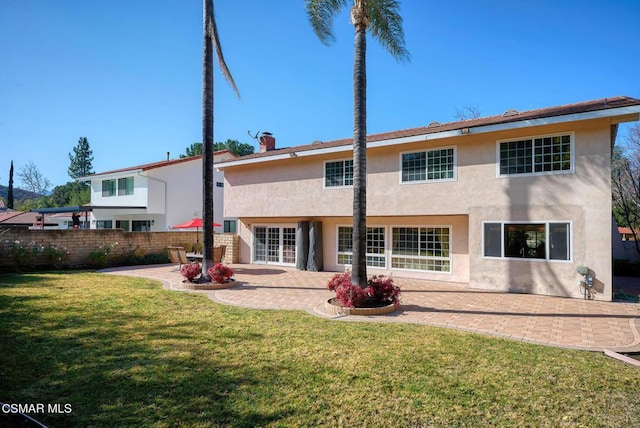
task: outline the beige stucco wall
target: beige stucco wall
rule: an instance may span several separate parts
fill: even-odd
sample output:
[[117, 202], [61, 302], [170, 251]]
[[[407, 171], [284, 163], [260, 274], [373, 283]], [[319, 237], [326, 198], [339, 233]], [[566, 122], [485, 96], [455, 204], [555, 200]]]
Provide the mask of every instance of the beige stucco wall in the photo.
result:
[[[398, 275], [417, 275], [424, 278], [469, 282], [472, 287], [577, 297], [581, 296], [575, 269], [580, 265], [588, 265], [596, 274], [596, 299], [611, 300], [611, 250], [610, 119], [594, 120], [463, 136], [368, 149], [367, 213], [370, 225], [382, 224], [451, 225], [454, 238], [454, 272], [445, 277], [441, 274], [406, 272]], [[324, 226], [324, 256], [326, 269], [335, 269], [335, 225], [348, 223], [352, 208], [352, 189], [323, 189], [324, 161], [350, 158], [352, 152], [344, 152], [225, 168], [225, 215], [245, 219], [240, 225], [241, 242], [240, 261], [250, 262], [251, 232], [247, 225], [257, 218], [263, 223], [302, 219], [322, 219]], [[570, 221], [572, 225], [572, 260], [568, 262], [482, 258], [482, 221]], [[575, 172], [563, 174], [497, 177], [497, 141], [562, 133], [573, 133]], [[409, 184], [400, 184], [400, 152], [443, 147], [457, 147], [457, 177], [456, 181]]]

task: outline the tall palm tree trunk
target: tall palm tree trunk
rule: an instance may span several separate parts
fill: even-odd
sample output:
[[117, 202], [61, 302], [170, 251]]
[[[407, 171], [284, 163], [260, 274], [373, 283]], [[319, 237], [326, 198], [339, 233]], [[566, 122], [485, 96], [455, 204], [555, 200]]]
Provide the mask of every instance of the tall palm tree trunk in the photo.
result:
[[214, 159], [213, 136], [214, 116], [213, 54], [213, 39], [212, 35], [213, 19], [213, 0], [203, 0], [204, 34], [203, 67], [203, 85], [202, 126], [203, 144], [202, 148], [203, 154], [202, 168], [203, 176], [203, 259], [200, 282], [209, 282], [210, 278], [207, 271], [213, 264], [213, 222], [214, 202], [213, 197], [214, 183], [214, 173], [213, 169]]
[[366, 136], [367, 132], [366, 121], [366, 25], [356, 25], [355, 42], [355, 56], [353, 77], [354, 85], [354, 123], [353, 156], [354, 177], [353, 190], [353, 234], [352, 239], [353, 245], [352, 282], [364, 288], [367, 281], [366, 254], [366, 188], [367, 174], [366, 167], [367, 159]]

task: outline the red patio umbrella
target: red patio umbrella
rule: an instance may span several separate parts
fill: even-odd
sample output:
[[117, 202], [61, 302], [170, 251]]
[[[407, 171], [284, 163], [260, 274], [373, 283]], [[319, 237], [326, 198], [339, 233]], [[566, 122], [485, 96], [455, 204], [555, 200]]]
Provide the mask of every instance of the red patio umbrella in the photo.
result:
[[[197, 230], [196, 241], [196, 250], [199, 246], [199, 238], [198, 229], [203, 226], [203, 222], [201, 218], [193, 218], [190, 220], [174, 226], [171, 228], [177, 229], [179, 228], [183, 229], [190, 228], [196, 228]], [[214, 222], [213, 224], [214, 228], [222, 225]]]

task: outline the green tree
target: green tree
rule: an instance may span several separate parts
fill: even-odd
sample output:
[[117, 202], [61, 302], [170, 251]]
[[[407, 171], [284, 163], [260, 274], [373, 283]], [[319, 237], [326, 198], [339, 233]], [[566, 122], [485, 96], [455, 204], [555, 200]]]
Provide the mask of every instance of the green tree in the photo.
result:
[[91, 190], [89, 186], [82, 182], [75, 181], [69, 182], [63, 185], [57, 186], [53, 189], [52, 193], [49, 198], [51, 202], [52, 206], [77, 206], [86, 204], [90, 202], [90, 194]]
[[227, 139], [224, 143], [218, 142], [214, 144], [214, 151], [229, 150], [237, 156], [242, 156], [254, 153], [255, 148], [252, 144], [241, 143], [237, 140]]
[[13, 161], [11, 161], [9, 176], [8, 190], [7, 197], [7, 208], [12, 209], [14, 209], [14, 203], [13, 182], [13, 178], [14, 170]]
[[638, 236], [637, 231], [640, 226], [640, 125], [638, 122], [630, 128], [625, 138], [624, 146], [615, 146], [612, 155], [612, 182], [613, 213], [619, 225], [630, 227], [635, 240], [635, 246], [636, 250], [640, 255], [640, 236]]
[[179, 158], [183, 158], [197, 156], [202, 155], [202, 143], [200, 142], [195, 142], [190, 145], [190, 146], [186, 148], [185, 153], [186, 154], [180, 154]]
[[[402, 27], [402, 19], [399, 13], [399, 0], [354, 0], [351, 10], [351, 22], [355, 29], [355, 57], [353, 73], [354, 108], [353, 163], [353, 245], [352, 282], [365, 288], [367, 279], [366, 260], [366, 104], [366, 40], [367, 30], [397, 60], [409, 60], [409, 54], [404, 45], [404, 33]], [[349, 4], [350, 0], [306, 0], [306, 8], [308, 17], [315, 33], [323, 43], [328, 44], [335, 39], [332, 30], [334, 17]]]
[[203, 30], [204, 36], [203, 59], [203, 108], [202, 113], [203, 157], [203, 259], [200, 281], [209, 283], [210, 279], [207, 270], [214, 265], [213, 260], [213, 243], [214, 202], [213, 198], [214, 184], [214, 150], [213, 139], [214, 117], [213, 70], [213, 49], [215, 48], [216, 55], [221, 72], [239, 97], [239, 93], [232, 76], [227, 66], [223, 56], [215, 19], [213, 0], [203, 0]]
[[[71, 178], [75, 179], [89, 175], [94, 173], [92, 165], [93, 157], [93, 153], [90, 148], [89, 143], [86, 137], [80, 137], [77, 144], [73, 149], [73, 154], [69, 153], [70, 165], [68, 169], [68, 173]], [[85, 186], [87, 184], [81, 183]]]
[[[254, 153], [254, 146], [234, 140], [229, 139], [224, 142], [216, 142], [214, 145], [214, 152], [225, 150], [229, 150], [237, 156], [242, 156]], [[202, 143], [196, 142], [187, 147], [185, 153], [180, 155], [180, 158], [183, 158], [202, 155]]]

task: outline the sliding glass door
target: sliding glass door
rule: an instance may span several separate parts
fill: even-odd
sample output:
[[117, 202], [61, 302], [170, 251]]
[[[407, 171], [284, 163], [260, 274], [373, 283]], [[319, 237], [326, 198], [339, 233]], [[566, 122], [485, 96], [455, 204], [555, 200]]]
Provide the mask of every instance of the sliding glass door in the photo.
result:
[[294, 226], [255, 226], [253, 236], [253, 262], [258, 263], [284, 264], [291, 265], [295, 265], [296, 257], [296, 230]]

